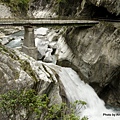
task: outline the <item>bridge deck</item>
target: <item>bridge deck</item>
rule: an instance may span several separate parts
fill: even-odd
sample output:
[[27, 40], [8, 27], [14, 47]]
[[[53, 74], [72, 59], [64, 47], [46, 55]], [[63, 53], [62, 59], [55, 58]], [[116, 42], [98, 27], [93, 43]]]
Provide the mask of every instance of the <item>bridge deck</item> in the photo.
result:
[[95, 24], [99, 23], [99, 21], [85, 20], [43, 20], [45, 19], [40, 20], [36, 20], [32, 19], [34, 20], [0, 20], [0, 26], [28, 26], [26, 25], [31, 26], [52, 26], [56, 25], [57, 26], [70, 26], [68, 25], [72, 26], [70, 25], [77, 26], [93, 26]]

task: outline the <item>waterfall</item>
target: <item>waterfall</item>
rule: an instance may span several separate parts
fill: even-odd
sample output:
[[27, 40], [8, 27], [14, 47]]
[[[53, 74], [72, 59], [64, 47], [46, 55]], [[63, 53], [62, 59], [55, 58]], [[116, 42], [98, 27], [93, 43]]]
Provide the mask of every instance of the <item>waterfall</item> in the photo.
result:
[[70, 68], [66, 68], [62, 67], [61, 70], [60, 72], [59, 70], [59, 76], [62, 83], [64, 87], [68, 100], [72, 103], [76, 101], [77, 100], [82, 100], [86, 102], [87, 104], [85, 108], [81, 110], [79, 115], [82, 116], [80, 117], [86, 116], [90, 119], [88, 120], [120, 120], [120, 110], [119, 113], [112, 110], [108, 109], [105, 107], [105, 103], [99, 98], [92, 87], [91, 87], [87, 84], [82, 81], [81, 80], [75, 71], [74, 71]]

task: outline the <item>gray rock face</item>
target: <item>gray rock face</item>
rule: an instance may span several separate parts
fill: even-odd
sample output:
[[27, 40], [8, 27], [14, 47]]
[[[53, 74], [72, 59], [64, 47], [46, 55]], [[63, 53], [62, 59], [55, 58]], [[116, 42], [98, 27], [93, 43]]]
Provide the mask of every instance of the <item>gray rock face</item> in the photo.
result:
[[12, 16], [12, 12], [11, 14], [10, 8], [3, 4], [0, 4], [0, 18], [11, 18]]
[[[34, 84], [38, 82], [39, 83], [40, 81], [44, 81], [43, 84], [44, 87], [43, 88], [44, 90], [40, 90], [45, 92], [45, 87], [47, 85], [49, 86], [52, 82], [56, 82], [57, 80], [54, 73], [53, 75], [51, 70], [51, 69], [41, 63], [36, 61], [32, 58], [29, 57], [24, 54], [17, 51], [14, 51], [4, 47], [1, 44], [0, 46], [0, 71], [1, 81], [2, 81], [0, 85], [1, 85], [1, 90], [0, 92], [3, 93], [7, 91], [8, 89], [12, 89], [11, 87], [13, 87], [13, 89], [17, 88], [20, 89], [26, 87], [34, 87]], [[52, 75], [50, 75], [51, 73]], [[6, 87], [4, 87], [5, 85]], [[5, 88], [9, 88], [7, 89]], [[40, 91], [39, 89], [38, 91]], [[29, 72], [30, 71], [32, 72]]]
[[[62, 101], [62, 98], [59, 92], [59, 86], [58, 81], [56, 77], [58, 75], [57, 71], [56, 73], [57, 69], [61, 69], [58, 67], [52, 69], [47, 65], [42, 63], [42, 62], [34, 60], [34, 59], [16, 50], [15, 51], [7, 48], [4, 46], [0, 44], [0, 94], [2, 94], [10, 90], [14, 90], [14, 89], [18, 90], [25, 89], [33, 88], [37, 91], [39, 95], [46, 94], [48, 94], [50, 99], [53, 102], [49, 102], [52, 104], [59, 103], [59, 105]], [[2, 118], [1, 111], [0, 114], [0, 119], [5, 120], [7, 119]], [[55, 70], [53, 69], [56, 69], [56, 71]]]
[[90, 0], [90, 2], [91, 2], [95, 5], [99, 7], [102, 6], [106, 8], [107, 10], [113, 14], [114, 12], [116, 15], [120, 15], [120, 0]]
[[[62, 53], [64, 57], [59, 60], [58, 64], [60, 64], [64, 66], [70, 66], [77, 71], [83, 80], [90, 84], [96, 91], [106, 102], [110, 104], [114, 104], [120, 106], [120, 90], [119, 86], [120, 82], [120, 77], [119, 79], [120, 74], [119, 70], [120, 64], [120, 27], [116, 28], [113, 24], [109, 23], [101, 23], [96, 26], [92, 28], [87, 29], [75, 28], [68, 30], [67, 30], [65, 39], [65, 43], [69, 45], [68, 46], [66, 50], [67, 51]], [[71, 50], [71, 54], [66, 54], [70, 52]], [[101, 94], [105, 93], [105, 95]]]
[[[114, 26], [114, 25], [108, 23], [100, 24], [95, 27], [89, 29], [79, 28], [74, 28], [76, 29], [70, 28], [68, 29], [66, 35], [65, 40], [62, 38], [58, 40], [58, 59], [59, 59], [57, 64], [65, 66], [69, 66], [76, 70], [82, 79], [91, 85], [101, 97], [102, 98], [106, 101], [106, 103], [112, 104], [120, 106], [120, 90], [119, 85], [120, 81], [119, 76], [120, 56], [120, 38], [119, 40], [120, 34], [120, 29], [118, 24]], [[111, 17], [114, 13], [114, 17], [120, 15], [120, 1], [118, 0], [79, 0], [73, 1], [73, 0], [62, 3], [63, 2], [59, 3], [59, 4], [52, 0], [49, 1], [51, 2], [47, 2], [44, 6], [43, 10], [49, 11], [50, 10], [55, 12], [59, 15], [62, 16], [66, 16], [83, 17], [91, 18], [96, 14], [100, 17], [106, 17], [109, 13]], [[99, 16], [99, 12], [105, 16]], [[98, 11], [95, 10], [97, 9]]]
[[34, 17], [44, 18], [57, 17], [56, 15], [61, 16], [73, 18], [73, 17], [80, 18], [98, 18], [96, 17], [105, 18], [110, 18], [110, 16], [115, 17], [120, 15], [120, 0], [73, 0], [67, 1], [69, 0], [60, 1], [50, 0], [46, 2], [46, 0], [43, 5], [40, 3], [43, 3], [43, 0], [36, 0], [35, 2], [31, 4], [31, 8], [34, 8], [30, 10], [32, 11]]

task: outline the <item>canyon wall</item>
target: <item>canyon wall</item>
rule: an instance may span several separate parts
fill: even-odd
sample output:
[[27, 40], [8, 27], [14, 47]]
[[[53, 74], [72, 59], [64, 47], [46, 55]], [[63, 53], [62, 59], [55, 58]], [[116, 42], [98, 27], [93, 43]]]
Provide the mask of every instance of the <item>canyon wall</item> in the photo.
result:
[[[96, 91], [101, 98], [104, 99], [107, 104], [116, 105], [116, 106], [120, 106], [120, 96], [119, 98], [120, 92], [120, 61], [120, 38], [119, 40], [120, 34], [120, 23], [118, 22], [107, 22], [102, 21], [97, 25], [91, 28], [71, 27], [67, 28], [66, 32], [64, 35], [64, 42], [68, 47], [68, 49], [66, 49], [65, 53], [61, 54], [65, 57], [59, 57], [57, 64], [64, 66], [68, 66], [71, 67], [78, 72], [78, 73], [83, 80], [91, 85]], [[102, 19], [107, 19], [118, 20], [120, 17], [120, 1], [118, 0], [59, 0], [59, 2], [54, 0], [47, 1], [40, 0], [36, 0], [31, 7], [35, 10], [40, 9], [48, 11], [50, 11], [60, 17], [61, 17], [69, 19], [73, 18], [86, 19], [93, 19], [97, 20]], [[34, 7], [35, 3], [39, 4], [39, 6]], [[52, 13], [51, 15], [45, 17], [54, 17]], [[67, 53], [70, 53], [71, 50], [71, 54], [68, 55]], [[40, 17], [39, 14], [38, 17]]]
[[85, 29], [87, 28], [79, 28], [81, 27], [69, 29], [66, 31], [65, 38], [66, 43], [70, 48], [74, 57], [72, 59], [71, 56], [67, 56], [66, 59], [60, 59], [57, 64], [61, 64], [63, 66], [69, 66], [76, 70], [83, 80], [90, 84], [100, 96], [103, 99], [109, 104], [114, 104], [119, 106], [120, 100], [120, 96], [119, 98], [120, 92], [120, 43], [120, 28], [115, 26], [113, 23], [110, 23], [102, 22], [97, 25], [91, 28]]
[[[71, 27], [67, 28], [63, 36], [64, 38], [64, 42], [68, 47], [71, 53], [67, 57], [64, 53], [64, 58], [59, 58], [57, 64], [64, 66], [68, 66], [71, 67], [78, 72], [79, 75], [83, 80], [91, 85], [102, 99], [104, 99], [107, 104], [113, 105], [120, 106], [120, 50], [120, 23], [118, 22], [113, 23], [109, 22], [100, 22], [99, 24], [91, 28]], [[41, 11], [39, 10], [45, 11], [45, 13], [49, 12], [51, 14], [46, 14], [46, 17], [63, 16], [67, 17], [67, 18], [71, 17], [78, 18], [90, 18], [88, 19], [97, 18], [103, 18], [101, 17], [107, 18], [118, 19], [120, 14], [120, 4], [119, 0], [115, 1], [105, 0], [93, 0], [89, 1], [85, 0], [76, 1], [72, 0], [59, 1], [52, 0], [48, 1], [38, 0], [34, 0], [31, 4], [30, 10], [35, 18], [35, 11]], [[33, 81], [28, 75], [22, 76], [27, 73], [25, 73], [20, 66], [20, 63], [16, 62], [14, 63], [13, 59], [9, 59], [9, 54], [3, 55], [1, 51], [1, 65], [0, 76], [2, 77], [1, 81], [2, 81], [1, 93], [6, 91], [8, 84], [13, 85], [13, 82], [15, 82], [14, 86], [10, 86], [10, 88], [14, 87], [23, 86], [21, 79], [15, 81], [13, 80], [19, 77], [23, 77], [23, 83], [25, 78], [28, 83], [24, 83], [24, 86], [27, 85], [29, 86], [29, 80]], [[17, 66], [15, 70], [14, 64]], [[30, 82], [30, 85], [34, 84]], [[37, 17], [40, 18], [39, 14]], [[17, 58], [12, 54], [13, 57]], [[65, 53], [67, 52], [66, 49]], [[28, 78], [25, 77], [28, 76]], [[6, 79], [6, 81], [3, 80]], [[28, 66], [29, 68], [29, 63]], [[19, 76], [18, 75], [19, 72]]]

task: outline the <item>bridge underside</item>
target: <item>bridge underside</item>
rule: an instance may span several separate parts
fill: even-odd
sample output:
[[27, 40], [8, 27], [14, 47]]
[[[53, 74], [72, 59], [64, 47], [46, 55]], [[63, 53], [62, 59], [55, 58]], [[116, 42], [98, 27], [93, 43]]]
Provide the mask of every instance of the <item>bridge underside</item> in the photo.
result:
[[46, 27], [51, 26], [74, 26], [85, 27], [89, 27], [94, 25], [98, 23], [98, 21], [82, 20], [45, 20], [41, 19], [43, 20], [0, 20], [0, 26], [24, 26], [24, 38], [22, 47], [22, 51], [26, 54], [32, 57], [37, 60], [37, 48], [35, 46], [34, 30], [33, 26], [37, 26], [41, 27], [46, 26]]
[[39, 20], [33, 20], [35, 19], [31, 20], [13, 20], [15, 19], [11, 20], [12, 19], [8, 20], [2, 20], [1, 18], [0, 22], [0, 26], [43, 26], [41, 27], [46, 26], [92, 26], [98, 23], [98, 21], [86, 20], [43, 20], [45, 19]]

